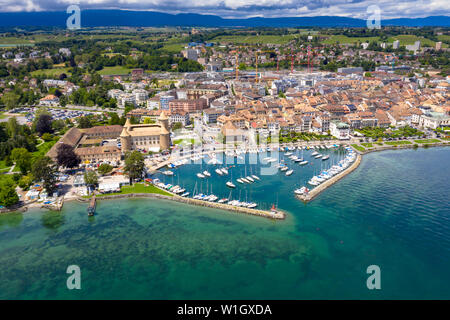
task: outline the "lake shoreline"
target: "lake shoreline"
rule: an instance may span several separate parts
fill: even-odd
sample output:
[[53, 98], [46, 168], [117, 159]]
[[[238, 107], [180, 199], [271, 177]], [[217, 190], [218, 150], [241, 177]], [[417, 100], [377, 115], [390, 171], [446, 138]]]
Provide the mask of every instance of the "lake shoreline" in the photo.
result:
[[[98, 200], [137, 198], [143, 198], [164, 199], [197, 206], [202, 206], [239, 213], [254, 215], [276, 220], [284, 220], [286, 217], [286, 213], [278, 210], [274, 213], [266, 210], [253, 209], [218, 203], [199, 200], [190, 198], [186, 198], [173, 194], [169, 196], [153, 193], [129, 193], [131, 194], [104, 195], [98, 198]], [[297, 199], [305, 203], [312, 201], [320, 194], [327, 189], [355, 170], [360, 164], [364, 155], [370, 153], [391, 150], [416, 149], [413, 144], [404, 144], [395, 146], [381, 146], [360, 151], [349, 145], [358, 155], [356, 160], [352, 163], [350, 167], [345, 170], [334, 177], [313, 189], [306, 195], [294, 195]], [[53, 210], [49, 207], [34, 202], [12, 209], [3, 209], [0, 213], [25, 212], [32, 208]], [[441, 142], [443, 143], [418, 144], [418, 148], [441, 147], [450, 146], [449, 143]], [[69, 199], [64, 199], [59, 207], [59, 212], [62, 208], [64, 202], [72, 201], [85, 202], [89, 200], [79, 197], [72, 197]], [[221, 152], [216, 150], [215, 152]]]

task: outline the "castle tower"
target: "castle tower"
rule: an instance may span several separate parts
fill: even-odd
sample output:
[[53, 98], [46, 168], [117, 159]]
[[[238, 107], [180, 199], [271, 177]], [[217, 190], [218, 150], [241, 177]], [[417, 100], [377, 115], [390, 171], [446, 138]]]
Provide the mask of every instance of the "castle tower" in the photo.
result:
[[[120, 137], [122, 148], [122, 152], [124, 152], [124, 153], [131, 150], [131, 137], [127, 129], [126, 123], [121, 133]], [[128, 123], [128, 120], [127, 121]]]
[[170, 148], [170, 137], [169, 124], [169, 120], [167, 116], [165, 114], [163, 110], [158, 120], [161, 129], [160, 134], [160, 149], [162, 150], [166, 150]]

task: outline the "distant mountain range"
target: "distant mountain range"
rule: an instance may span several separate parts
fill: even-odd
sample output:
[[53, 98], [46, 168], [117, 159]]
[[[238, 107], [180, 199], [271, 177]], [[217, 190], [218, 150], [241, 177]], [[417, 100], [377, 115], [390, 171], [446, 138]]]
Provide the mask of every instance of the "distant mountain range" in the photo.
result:
[[[160, 12], [148, 11], [104, 10], [85, 10], [81, 12], [81, 27], [106, 27], [119, 26], [142, 27], [181, 26], [216, 27], [311, 27], [315, 26], [320, 27], [366, 27], [366, 21], [361, 19], [333, 16], [299, 17], [263, 18], [233, 19], [226, 19], [213, 15], [204, 15], [188, 13], [175, 15]], [[0, 13], [0, 27], [29, 26], [64, 27], [69, 16], [66, 12], [57, 11], [53, 12], [24, 12]], [[450, 26], [450, 16], [431, 16], [424, 18], [409, 18], [389, 19], [380, 21], [382, 26], [415, 26], [419, 27], [424, 26]]]

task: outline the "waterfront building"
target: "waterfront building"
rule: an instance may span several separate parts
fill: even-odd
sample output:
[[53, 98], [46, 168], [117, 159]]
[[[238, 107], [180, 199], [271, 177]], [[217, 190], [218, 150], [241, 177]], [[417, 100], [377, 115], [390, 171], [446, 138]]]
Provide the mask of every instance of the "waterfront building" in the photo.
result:
[[420, 127], [428, 129], [436, 129], [440, 127], [449, 127], [450, 125], [450, 116], [449, 116], [444, 113], [436, 112], [429, 112], [424, 115], [420, 115], [419, 125]]
[[350, 129], [349, 125], [343, 122], [339, 121], [331, 121], [330, 124], [330, 133], [334, 136], [340, 140], [348, 140], [350, 137]]

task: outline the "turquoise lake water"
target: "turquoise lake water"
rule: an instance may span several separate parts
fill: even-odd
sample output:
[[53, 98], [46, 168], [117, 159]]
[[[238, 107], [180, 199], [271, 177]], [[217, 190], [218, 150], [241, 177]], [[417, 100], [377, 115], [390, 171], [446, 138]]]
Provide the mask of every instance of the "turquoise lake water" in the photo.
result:
[[[298, 165], [288, 164], [296, 171], [290, 178], [282, 175], [262, 176], [261, 182], [245, 186], [238, 185], [232, 197], [256, 201], [263, 207], [276, 203], [289, 214], [285, 221], [273, 221], [263, 218], [160, 200], [140, 199], [99, 201], [96, 217], [88, 218], [86, 211], [87, 204], [68, 202], [61, 213], [37, 210], [0, 216], [0, 299], [313, 299], [450, 299], [450, 148], [430, 148], [430, 149], [387, 151], [365, 155], [361, 164], [355, 171], [328, 189], [307, 205], [295, 199], [292, 192], [295, 187], [304, 184], [325, 162], [318, 161], [301, 169]], [[194, 175], [201, 170], [199, 165], [179, 167], [172, 178], [165, 178], [181, 184], [190, 190], [198, 180]], [[377, 264], [381, 270], [381, 290], [368, 290], [366, 286], [366, 267]], [[68, 290], [66, 269], [70, 264], [81, 267], [81, 290]], [[227, 178], [218, 176], [204, 164], [201, 169], [207, 169], [213, 174], [208, 184], [218, 196], [228, 196], [229, 190], [223, 185]], [[231, 168], [234, 178], [239, 178], [244, 165]], [[330, 151], [330, 164], [340, 156]], [[257, 165], [247, 166], [247, 170], [256, 170]], [[200, 188], [206, 191], [206, 180]]]

